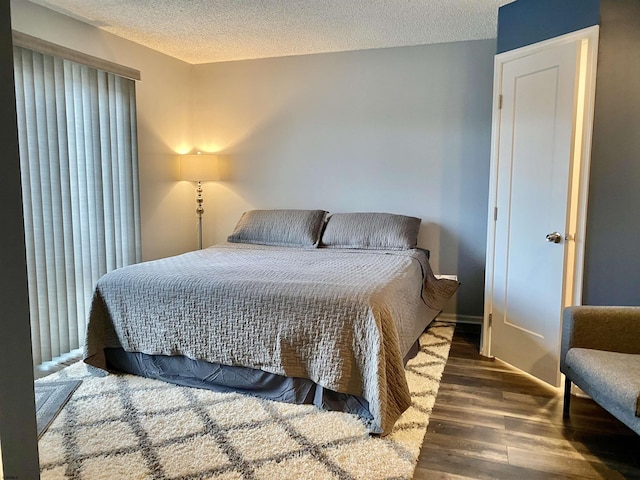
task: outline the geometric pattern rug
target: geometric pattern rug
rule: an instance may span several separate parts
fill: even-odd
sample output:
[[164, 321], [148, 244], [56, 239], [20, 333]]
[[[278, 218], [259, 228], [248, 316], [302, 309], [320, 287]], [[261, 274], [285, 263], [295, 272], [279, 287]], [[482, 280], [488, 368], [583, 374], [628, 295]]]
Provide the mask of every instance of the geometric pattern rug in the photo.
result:
[[412, 478], [453, 336], [454, 324], [434, 321], [420, 338], [420, 349], [405, 367], [413, 404], [399, 419], [390, 435], [383, 437], [370, 435], [358, 417], [345, 413], [319, 410], [315, 406], [282, 403], [234, 393], [219, 393], [201, 389], [184, 387], [126, 374], [97, 375], [80, 362], [38, 381], [82, 380], [81, 384], [39, 442], [41, 479], [107, 480], [120, 479], [247, 480], [286, 479], [407, 480]]

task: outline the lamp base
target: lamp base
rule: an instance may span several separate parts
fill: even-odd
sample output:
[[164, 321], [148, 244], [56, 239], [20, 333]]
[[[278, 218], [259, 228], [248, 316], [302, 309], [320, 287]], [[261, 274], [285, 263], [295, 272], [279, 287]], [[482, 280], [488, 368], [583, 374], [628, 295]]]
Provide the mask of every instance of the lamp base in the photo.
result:
[[198, 216], [198, 249], [202, 249], [203, 230], [202, 223], [202, 218], [204, 211], [203, 205], [202, 186], [201, 181], [198, 181], [196, 202], [197, 204], [196, 212]]

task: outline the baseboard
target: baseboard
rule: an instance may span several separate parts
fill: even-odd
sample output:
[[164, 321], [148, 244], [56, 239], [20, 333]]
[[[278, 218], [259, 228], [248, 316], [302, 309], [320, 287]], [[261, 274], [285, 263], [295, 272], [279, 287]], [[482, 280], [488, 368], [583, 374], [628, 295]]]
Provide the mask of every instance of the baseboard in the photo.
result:
[[443, 312], [436, 317], [437, 320], [439, 320], [458, 323], [482, 325], [483, 321], [483, 317], [481, 316], [465, 315], [450, 313]]
[[82, 359], [84, 350], [79, 348], [60, 356], [36, 366], [34, 369], [34, 379], [38, 379], [52, 374]]

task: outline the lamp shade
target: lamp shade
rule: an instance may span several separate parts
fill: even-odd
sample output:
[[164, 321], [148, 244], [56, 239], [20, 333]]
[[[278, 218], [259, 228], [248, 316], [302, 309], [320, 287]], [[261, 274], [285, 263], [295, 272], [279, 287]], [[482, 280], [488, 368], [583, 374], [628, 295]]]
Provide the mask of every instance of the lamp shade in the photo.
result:
[[198, 181], [204, 182], [209, 181], [215, 181], [219, 180], [219, 174], [217, 157], [215, 155], [199, 154], [180, 155], [180, 162], [181, 180]]

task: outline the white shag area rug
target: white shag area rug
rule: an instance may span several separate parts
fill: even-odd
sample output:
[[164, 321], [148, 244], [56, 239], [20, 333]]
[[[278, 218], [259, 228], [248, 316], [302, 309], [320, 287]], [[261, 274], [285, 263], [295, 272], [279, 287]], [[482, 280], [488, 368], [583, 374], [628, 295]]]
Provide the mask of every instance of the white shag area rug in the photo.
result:
[[452, 324], [435, 321], [420, 338], [420, 352], [406, 364], [406, 373], [413, 403], [397, 422], [392, 433], [385, 437], [371, 436], [357, 417], [344, 413], [322, 411], [313, 406], [286, 404], [233, 393], [220, 393], [174, 385], [131, 375], [93, 376], [82, 363], [75, 364], [38, 382], [81, 379], [81, 385], [39, 442], [41, 476], [42, 480], [63, 479], [86, 480], [145, 479], [255, 480], [276, 479], [317, 480], [322, 479], [367, 480], [412, 478], [450, 347], [454, 329]]

